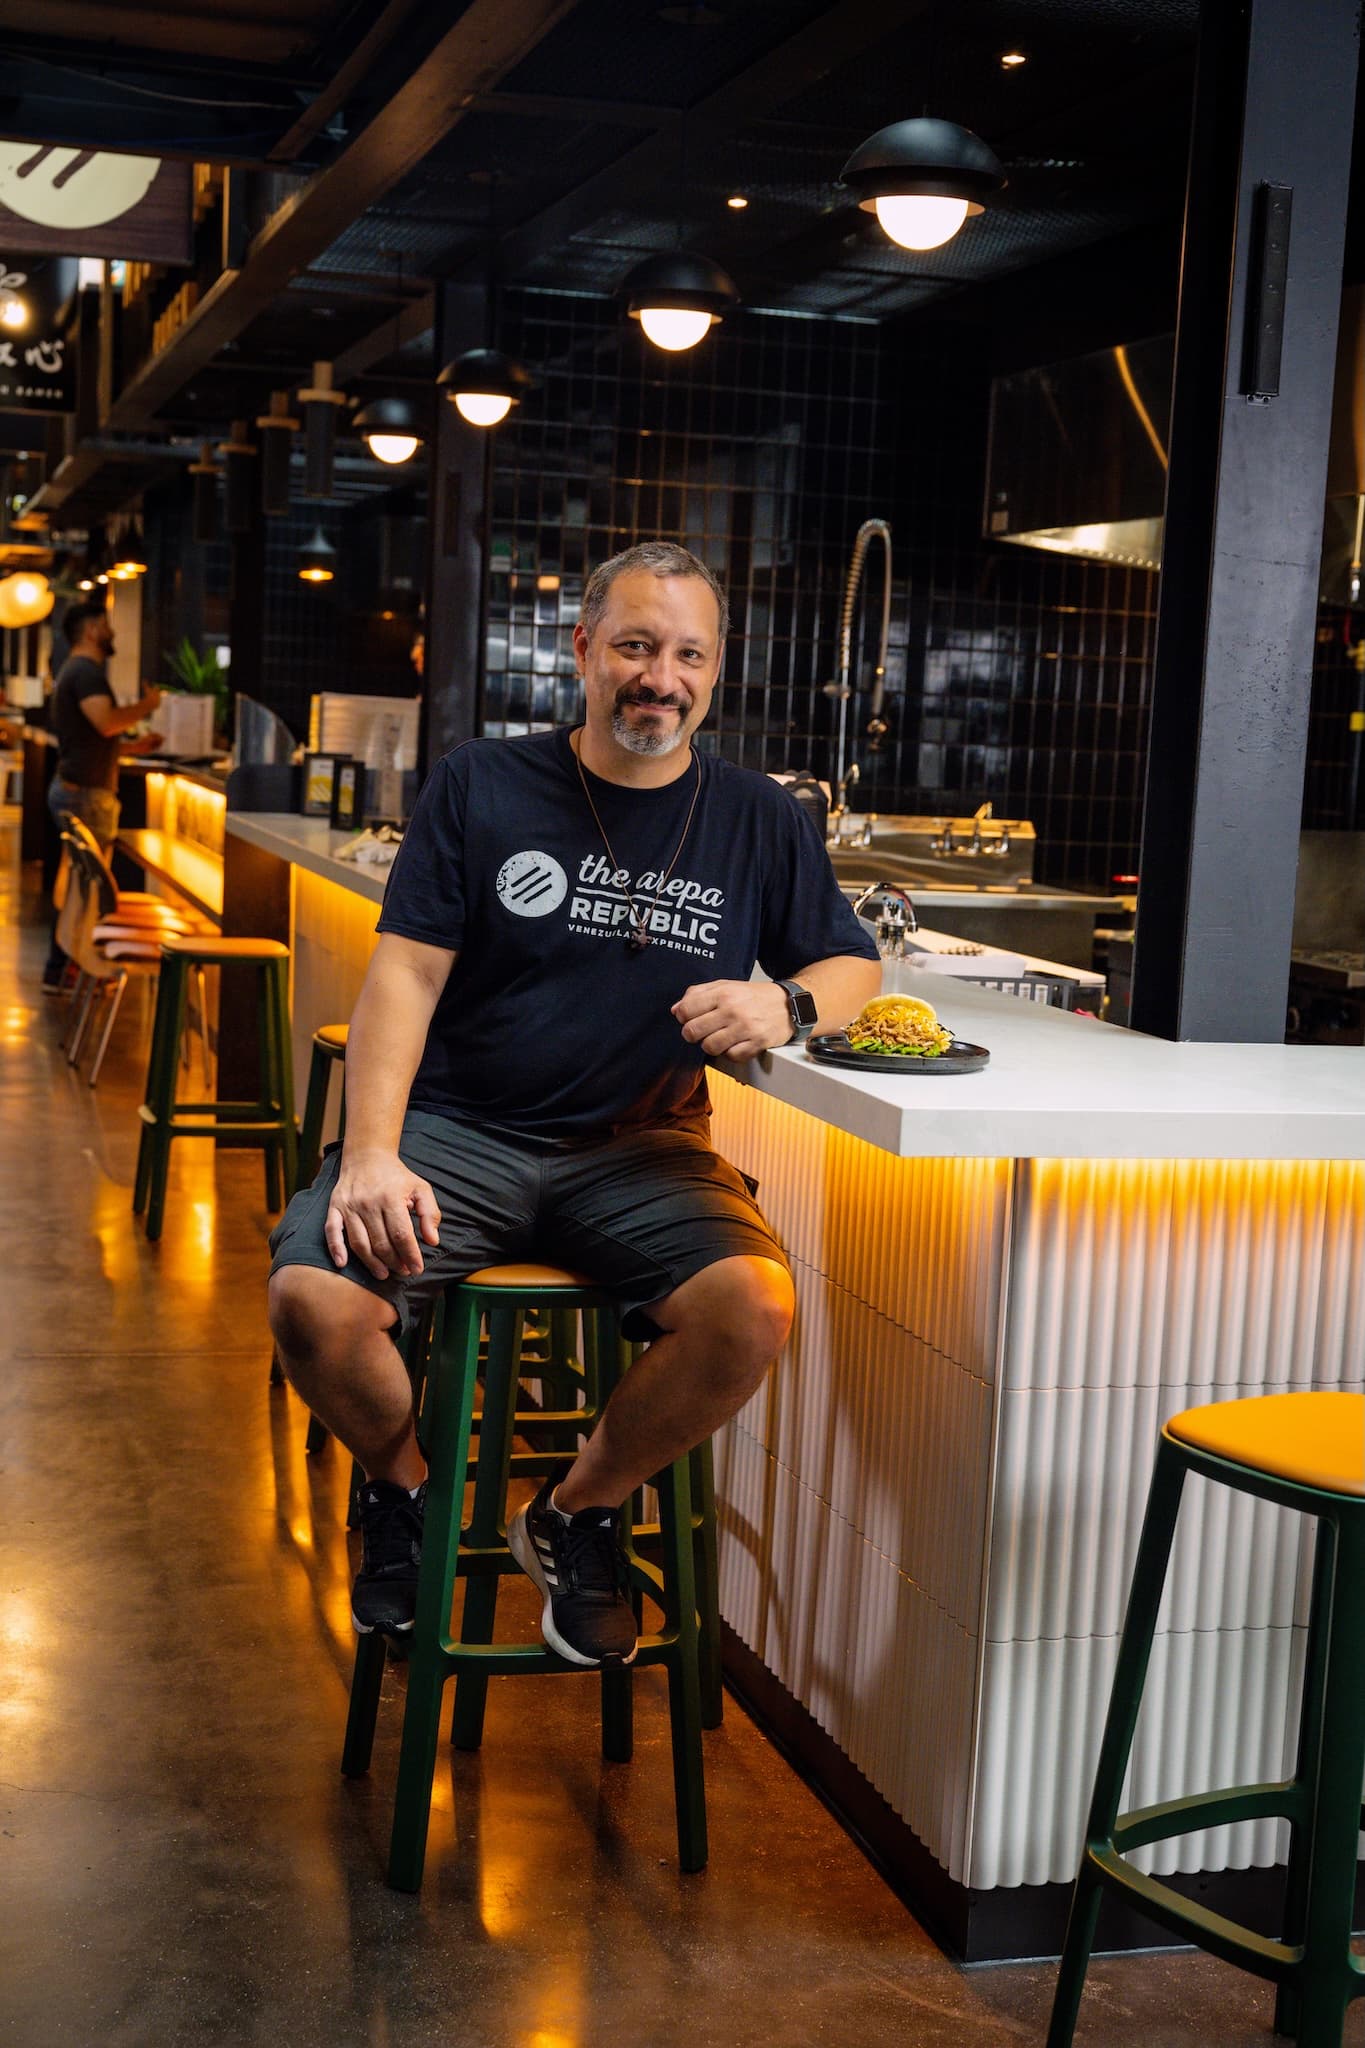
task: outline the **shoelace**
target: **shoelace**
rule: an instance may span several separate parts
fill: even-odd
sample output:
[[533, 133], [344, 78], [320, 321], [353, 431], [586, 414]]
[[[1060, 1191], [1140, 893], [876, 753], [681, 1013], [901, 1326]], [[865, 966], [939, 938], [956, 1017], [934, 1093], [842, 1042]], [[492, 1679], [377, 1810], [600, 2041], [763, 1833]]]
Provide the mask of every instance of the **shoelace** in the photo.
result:
[[563, 1568], [566, 1590], [605, 1602], [613, 1601], [625, 1586], [624, 1564], [613, 1524], [582, 1524], [571, 1521], [563, 1528], [561, 1537]]
[[423, 1524], [420, 1500], [408, 1499], [381, 1504], [382, 1520], [367, 1521], [363, 1528], [363, 1571], [367, 1577], [383, 1577], [395, 1571], [412, 1569], [414, 1561], [414, 1550], [420, 1542]]

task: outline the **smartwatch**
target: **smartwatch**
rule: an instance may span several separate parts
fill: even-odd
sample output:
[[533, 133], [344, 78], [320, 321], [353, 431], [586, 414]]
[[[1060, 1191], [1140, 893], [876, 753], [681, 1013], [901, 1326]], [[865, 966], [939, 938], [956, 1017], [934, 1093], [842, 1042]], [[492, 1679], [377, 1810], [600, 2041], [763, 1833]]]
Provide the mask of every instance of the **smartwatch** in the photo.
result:
[[787, 994], [792, 1030], [788, 1043], [804, 1044], [811, 1034], [818, 1017], [818, 1008], [816, 1000], [809, 990], [794, 980], [782, 980], [777, 983]]

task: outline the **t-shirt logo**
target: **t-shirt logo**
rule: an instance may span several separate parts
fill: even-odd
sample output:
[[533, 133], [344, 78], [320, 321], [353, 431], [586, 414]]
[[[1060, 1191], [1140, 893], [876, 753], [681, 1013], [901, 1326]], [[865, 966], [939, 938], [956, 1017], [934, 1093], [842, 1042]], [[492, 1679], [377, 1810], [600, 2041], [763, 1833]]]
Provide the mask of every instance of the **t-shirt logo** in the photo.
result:
[[556, 859], [540, 851], [528, 850], [510, 856], [502, 865], [496, 879], [496, 892], [503, 906], [517, 916], [540, 917], [556, 909], [563, 901], [568, 891], [568, 879], [564, 869]]

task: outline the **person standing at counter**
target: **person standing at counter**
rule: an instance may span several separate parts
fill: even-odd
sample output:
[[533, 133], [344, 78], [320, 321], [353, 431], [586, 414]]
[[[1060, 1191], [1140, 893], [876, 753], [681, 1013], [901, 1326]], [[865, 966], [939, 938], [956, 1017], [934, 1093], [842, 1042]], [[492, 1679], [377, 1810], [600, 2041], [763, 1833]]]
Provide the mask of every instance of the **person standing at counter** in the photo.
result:
[[[119, 754], [152, 752], [161, 741], [154, 733], [132, 742], [123, 737], [131, 728], [156, 710], [161, 693], [153, 686], [132, 705], [122, 706], [114, 698], [106, 670], [115, 647], [114, 627], [103, 604], [93, 600], [71, 605], [63, 617], [62, 630], [70, 650], [56, 677], [51, 716], [58, 745], [58, 765], [48, 792], [48, 807], [60, 831], [63, 813], [73, 814], [87, 825], [106, 852], [115, 839], [119, 813], [117, 785]], [[54, 925], [51, 947], [43, 975], [44, 989], [59, 990], [67, 960], [56, 942]]]
[[[584, 724], [522, 739], [468, 741], [435, 766], [390, 874], [375, 952], [349, 1028], [346, 1143], [293, 1201], [272, 1238], [271, 1321], [283, 1364], [307, 1404], [361, 1461], [363, 1558], [352, 1596], [357, 1629], [402, 1633], [413, 1626], [425, 1483], [407, 1377], [392, 1339], [450, 1280], [487, 1265], [536, 1256], [585, 1272], [619, 1298], [627, 1335], [650, 1340], [570, 1471], [512, 1519], [508, 1541], [541, 1593], [545, 1641], [575, 1664], [629, 1663], [637, 1645], [619, 1543], [618, 1508], [640, 1484], [729, 1419], [753, 1393], [785, 1339], [794, 1305], [788, 1264], [742, 1178], [710, 1149], [705, 1058], [736, 1060], [846, 1022], [879, 987], [877, 954], [841, 894], [819, 835], [791, 798], [768, 778], [692, 748], [718, 679], [728, 620], [725, 594], [699, 559], [671, 543], [629, 548], [590, 577], [573, 643], [586, 694]], [[750, 980], [756, 958], [774, 980]]]

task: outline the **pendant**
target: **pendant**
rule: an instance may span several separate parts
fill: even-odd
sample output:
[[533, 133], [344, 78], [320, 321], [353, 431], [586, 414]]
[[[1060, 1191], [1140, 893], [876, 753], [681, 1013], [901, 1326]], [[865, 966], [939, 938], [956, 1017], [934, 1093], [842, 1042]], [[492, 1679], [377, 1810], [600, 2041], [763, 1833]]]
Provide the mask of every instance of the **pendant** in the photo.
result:
[[628, 949], [634, 952], [641, 952], [650, 944], [650, 935], [643, 925], [635, 924], [631, 929], [627, 936], [626, 942]]

